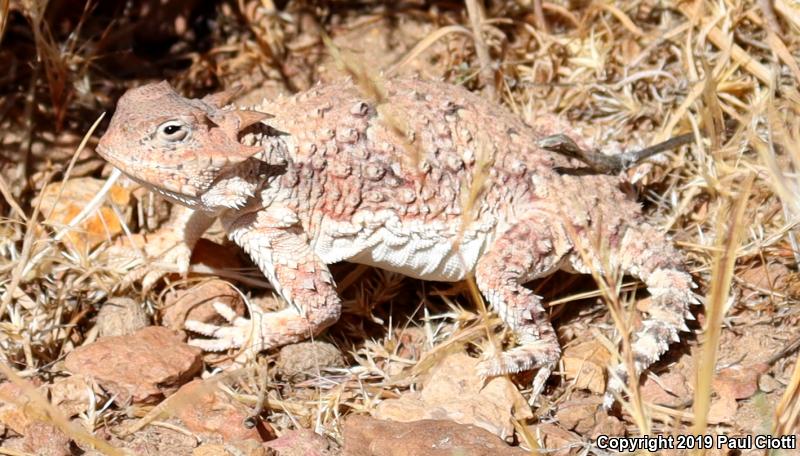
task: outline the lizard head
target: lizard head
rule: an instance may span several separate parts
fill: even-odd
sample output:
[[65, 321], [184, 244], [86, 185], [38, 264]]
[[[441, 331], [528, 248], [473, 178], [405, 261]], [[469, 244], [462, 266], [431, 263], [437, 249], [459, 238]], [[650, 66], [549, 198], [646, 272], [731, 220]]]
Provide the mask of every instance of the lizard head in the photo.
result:
[[219, 181], [236, 174], [231, 171], [258, 153], [263, 152], [263, 148], [244, 145], [239, 140], [239, 134], [245, 128], [269, 117], [263, 113], [245, 110], [223, 110], [222, 106], [236, 94], [230, 91], [209, 96], [201, 100], [184, 98], [172, 89], [166, 81], [128, 90], [120, 99], [107, 131], [99, 141], [97, 150], [100, 155], [133, 179], [183, 205], [201, 209], [214, 209], [204, 201], [203, 195], [221, 185], [234, 191], [238, 188], [244, 193], [239, 200], [251, 196], [254, 189], [244, 183], [238, 185]]

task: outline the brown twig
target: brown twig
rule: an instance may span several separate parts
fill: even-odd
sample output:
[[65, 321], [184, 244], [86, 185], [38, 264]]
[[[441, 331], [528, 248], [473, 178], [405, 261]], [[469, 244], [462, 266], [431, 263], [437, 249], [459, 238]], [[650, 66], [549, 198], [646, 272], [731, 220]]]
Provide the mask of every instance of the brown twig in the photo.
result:
[[606, 174], [617, 174], [656, 154], [692, 143], [695, 134], [687, 133], [637, 151], [630, 151], [615, 155], [607, 155], [595, 150], [589, 151], [581, 149], [571, 138], [562, 134], [548, 136], [539, 140], [538, 147], [572, 158], [580, 160], [595, 171]]

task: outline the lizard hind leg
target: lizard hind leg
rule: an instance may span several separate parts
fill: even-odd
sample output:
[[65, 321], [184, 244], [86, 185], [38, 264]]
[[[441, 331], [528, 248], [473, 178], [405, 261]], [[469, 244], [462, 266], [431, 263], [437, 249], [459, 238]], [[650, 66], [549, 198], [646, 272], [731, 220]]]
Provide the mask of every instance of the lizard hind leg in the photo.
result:
[[[641, 280], [645, 283], [650, 294], [650, 306], [647, 312], [649, 316], [643, 320], [641, 327], [634, 333], [631, 346], [634, 364], [634, 370], [637, 376], [660, 358], [667, 350], [671, 343], [679, 341], [679, 332], [688, 330], [685, 321], [694, 318], [690, 312], [690, 304], [700, 303], [692, 291], [695, 286], [691, 276], [683, 267], [684, 260], [665, 235], [649, 225], [643, 224], [626, 230], [619, 248], [614, 254], [616, 261], [624, 272]], [[604, 408], [610, 408], [628, 380], [628, 371], [623, 363], [614, 367], [609, 379], [608, 388], [603, 400]]]
[[476, 267], [475, 276], [478, 287], [506, 325], [516, 336], [518, 346], [480, 362], [479, 371], [483, 376], [493, 376], [519, 372], [538, 368], [533, 383], [531, 403], [538, 397], [560, 357], [561, 349], [547, 313], [541, 302], [541, 298], [522, 285], [526, 282], [545, 275], [557, 268], [562, 256], [554, 246], [554, 240], [549, 230], [540, 224], [525, 220], [518, 223], [496, 239], [491, 248], [479, 261]]

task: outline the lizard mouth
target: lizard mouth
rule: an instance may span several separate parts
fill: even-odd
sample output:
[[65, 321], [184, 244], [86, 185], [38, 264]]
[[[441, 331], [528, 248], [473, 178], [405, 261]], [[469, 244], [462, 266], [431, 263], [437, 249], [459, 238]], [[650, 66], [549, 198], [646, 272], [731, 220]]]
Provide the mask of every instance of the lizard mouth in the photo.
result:
[[[165, 176], [162, 176], [157, 168], [154, 177], [154, 183], [136, 176], [136, 170], [131, 170], [131, 163], [118, 159], [115, 153], [110, 149], [103, 145], [101, 141], [96, 148], [97, 153], [122, 172], [126, 176], [139, 184], [165, 197], [175, 203], [183, 205], [192, 208], [198, 206], [200, 201], [198, 197], [163, 188], [163, 183], [169, 179]], [[148, 173], [153, 173], [154, 169], [150, 169]]]
[[187, 207], [192, 208], [198, 207], [200, 204], [199, 198], [174, 192], [150, 185], [144, 184], [149, 188], [159, 194], [165, 197], [174, 203], [180, 204]]
[[98, 154], [132, 180], [146, 188], [163, 196], [174, 203], [193, 208], [200, 206], [200, 199], [197, 195], [179, 191], [183, 185], [176, 181], [176, 174], [163, 166], [152, 165], [137, 159], [127, 156], [107, 144], [105, 135], [99, 141], [95, 149]]

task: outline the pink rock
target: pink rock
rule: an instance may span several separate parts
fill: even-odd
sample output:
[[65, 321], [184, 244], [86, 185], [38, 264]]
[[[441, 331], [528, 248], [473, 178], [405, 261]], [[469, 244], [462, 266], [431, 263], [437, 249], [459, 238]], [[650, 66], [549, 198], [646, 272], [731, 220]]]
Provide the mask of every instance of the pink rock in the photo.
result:
[[341, 454], [337, 445], [330, 440], [305, 428], [288, 432], [276, 439], [270, 441], [264, 444], [267, 449], [272, 450], [274, 455], [281, 456], [332, 456]]
[[245, 423], [249, 416], [249, 409], [241, 403], [230, 398], [217, 388], [216, 383], [199, 380], [194, 380], [181, 388], [176, 395], [182, 396], [176, 401], [177, 415], [187, 428], [198, 434], [211, 434], [220, 435], [225, 442], [253, 439], [261, 441], [274, 437], [274, 431], [265, 423], [259, 421], [249, 428]]
[[70, 447], [70, 438], [55, 426], [38, 421], [34, 421], [26, 428], [23, 446], [27, 451], [40, 456], [68, 456], [72, 454]]
[[92, 378], [107, 391], [116, 395], [115, 402], [121, 405], [131, 401], [135, 403], [155, 403], [176, 390], [181, 385], [199, 373], [202, 366], [201, 351], [184, 343], [179, 333], [163, 327], [149, 326], [127, 336], [117, 336], [101, 338], [95, 342], [77, 349], [66, 356], [65, 365], [70, 372], [85, 375]]
[[350, 416], [345, 422], [343, 430], [344, 446], [344, 456], [450, 456], [456, 454], [463, 456], [520, 456], [530, 454], [519, 448], [511, 447], [495, 435], [477, 426], [459, 424], [451, 421], [439, 420], [423, 420], [405, 423], [380, 420], [364, 416]]

